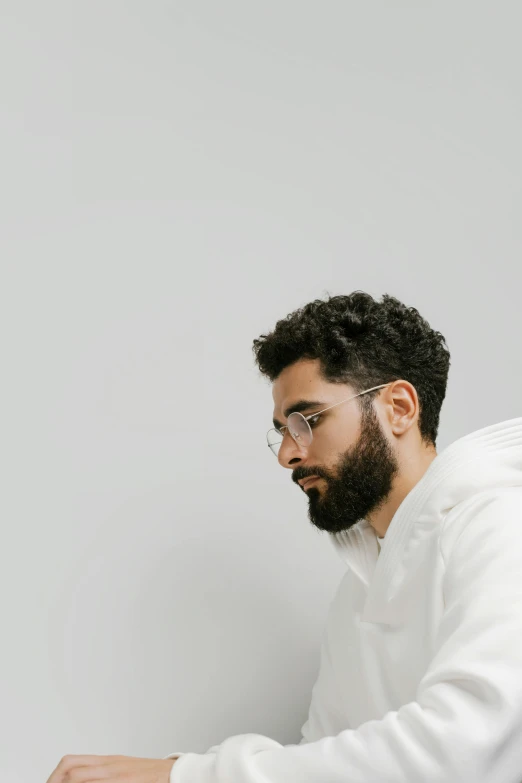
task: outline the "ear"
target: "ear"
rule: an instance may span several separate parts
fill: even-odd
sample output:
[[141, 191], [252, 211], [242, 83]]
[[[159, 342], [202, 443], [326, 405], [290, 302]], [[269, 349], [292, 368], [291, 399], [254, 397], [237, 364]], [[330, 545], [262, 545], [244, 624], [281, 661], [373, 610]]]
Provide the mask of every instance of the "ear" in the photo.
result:
[[390, 428], [393, 434], [399, 436], [404, 434], [418, 421], [420, 410], [417, 392], [414, 386], [409, 382], [401, 379], [396, 381], [391, 385], [385, 389], [385, 393], [382, 400], [388, 420]]

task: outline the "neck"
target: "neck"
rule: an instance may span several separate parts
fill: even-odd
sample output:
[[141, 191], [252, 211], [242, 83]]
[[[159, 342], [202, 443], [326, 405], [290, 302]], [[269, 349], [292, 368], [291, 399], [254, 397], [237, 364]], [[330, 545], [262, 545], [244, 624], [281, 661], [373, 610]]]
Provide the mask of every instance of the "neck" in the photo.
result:
[[437, 455], [436, 448], [424, 448], [421, 453], [417, 453], [409, 457], [400, 459], [400, 469], [394, 480], [392, 489], [385, 503], [367, 517], [379, 537], [384, 537], [389, 526], [396, 512], [404, 499], [424, 475]]

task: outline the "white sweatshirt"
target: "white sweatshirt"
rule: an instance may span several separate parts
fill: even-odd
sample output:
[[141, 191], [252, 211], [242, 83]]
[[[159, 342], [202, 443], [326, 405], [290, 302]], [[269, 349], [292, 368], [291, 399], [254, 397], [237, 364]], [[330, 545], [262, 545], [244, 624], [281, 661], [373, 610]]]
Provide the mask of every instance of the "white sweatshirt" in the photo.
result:
[[348, 567], [329, 608], [321, 644], [319, 670], [300, 744], [282, 745], [274, 739], [253, 733], [232, 736], [203, 754], [175, 752], [164, 758], [180, 757], [172, 767], [169, 783], [522, 783], [522, 417], [483, 428], [452, 443], [433, 460], [423, 477], [404, 499], [388, 527], [379, 557], [376, 533], [365, 519], [340, 534], [331, 534], [331, 540]]

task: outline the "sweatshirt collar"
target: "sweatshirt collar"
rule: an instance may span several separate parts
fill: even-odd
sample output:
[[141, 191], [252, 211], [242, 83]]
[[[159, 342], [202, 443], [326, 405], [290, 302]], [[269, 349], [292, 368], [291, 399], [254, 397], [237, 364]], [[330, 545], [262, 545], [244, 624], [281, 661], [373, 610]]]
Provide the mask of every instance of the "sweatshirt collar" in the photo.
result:
[[367, 520], [363, 519], [346, 531], [330, 534], [334, 547], [349, 567], [368, 589], [367, 599], [361, 619], [368, 622], [391, 622], [395, 616], [389, 605], [416, 559], [419, 545], [428, 537], [436, 533], [444, 517], [454, 506], [479, 492], [502, 486], [522, 486], [522, 416], [495, 424], [473, 432], [453, 442], [435, 457], [422, 477], [404, 499], [392, 518], [379, 555], [376, 532]]

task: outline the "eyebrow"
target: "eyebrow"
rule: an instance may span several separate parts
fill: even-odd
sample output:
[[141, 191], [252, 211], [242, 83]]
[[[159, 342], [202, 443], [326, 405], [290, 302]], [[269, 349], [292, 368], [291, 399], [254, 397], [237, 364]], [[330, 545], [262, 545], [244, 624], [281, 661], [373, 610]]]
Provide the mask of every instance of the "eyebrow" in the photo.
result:
[[[320, 407], [325, 405], [325, 403], [321, 401], [316, 401], [301, 399], [296, 402], [289, 407], [283, 412], [286, 419], [292, 412], [303, 412], [310, 409]], [[284, 425], [276, 419], [274, 417], [273, 422], [274, 427], [280, 429]]]

